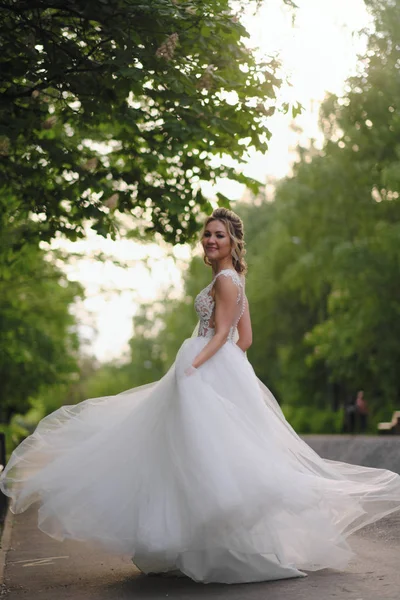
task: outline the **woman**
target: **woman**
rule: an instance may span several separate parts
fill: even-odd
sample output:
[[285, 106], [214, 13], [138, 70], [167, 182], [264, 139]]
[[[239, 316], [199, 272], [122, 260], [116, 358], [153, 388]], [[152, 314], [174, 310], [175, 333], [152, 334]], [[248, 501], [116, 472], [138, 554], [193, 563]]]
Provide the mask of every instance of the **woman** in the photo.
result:
[[218, 209], [206, 220], [202, 238], [206, 263], [212, 267], [212, 282], [194, 300], [199, 319], [198, 335], [184, 341], [171, 368], [161, 380], [114, 396], [87, 400], [76, 406], [63, 407], [41, 421], [35, 432], [14, 451], [1, 479], [2, 490], [12, 498], [12, 511], [21, 512], [36, 500], [40, 501], [39, 528], [56, 539], [70, 538], [98, 542], [111, 552], [131, 554], [136, 565], [144, 572], [180, 571], [197, 581], [235, 583], [305, 576], [304, 570], [344, 567], [352, 555], [346, 537], [368, 523], [400, 508], [400, 476], [392, 472], [324, 460], [312, 451], [292, 430], [268, 389], [257, 378], [245, 355], [252, 338], [248, 303], [245, 294], [245, 273], [243, 227], [239, 217], [227, 209]]

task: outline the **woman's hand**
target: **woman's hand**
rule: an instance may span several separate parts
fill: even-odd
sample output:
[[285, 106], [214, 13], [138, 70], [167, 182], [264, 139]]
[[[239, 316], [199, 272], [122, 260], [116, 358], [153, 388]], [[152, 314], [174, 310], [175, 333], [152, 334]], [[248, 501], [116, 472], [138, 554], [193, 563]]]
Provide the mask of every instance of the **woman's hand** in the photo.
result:
[[197, 372], [197, 369], [192, 365], [190, 365], [190, 366], [186, 368], [184, 372], [187, 377], [191, 376]]

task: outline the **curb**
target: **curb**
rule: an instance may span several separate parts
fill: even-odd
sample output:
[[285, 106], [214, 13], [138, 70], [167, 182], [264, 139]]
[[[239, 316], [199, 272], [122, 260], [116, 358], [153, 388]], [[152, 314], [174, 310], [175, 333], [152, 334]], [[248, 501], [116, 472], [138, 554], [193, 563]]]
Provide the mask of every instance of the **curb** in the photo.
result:
[[12, 514], [9, 508], [8, 508], [4, 522], [4, 526], [1, 538], [0, 545], [0, 585], [4, 584], [4, 574], [6, 562], [7, 553], [10, 548], [12, 528], [14, 520], [13, 517], [13, 512]]

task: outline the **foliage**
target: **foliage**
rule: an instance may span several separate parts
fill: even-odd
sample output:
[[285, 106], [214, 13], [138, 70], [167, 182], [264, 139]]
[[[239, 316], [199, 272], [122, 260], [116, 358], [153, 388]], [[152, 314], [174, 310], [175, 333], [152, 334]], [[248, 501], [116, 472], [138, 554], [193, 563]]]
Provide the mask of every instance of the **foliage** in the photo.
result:
[[[170, 242], [180, 242], [190, 238], [197, 228], [196, 215], [201, 210], [209, 211], [210, 205], [200, 191], [199, 182], [228, 178], [237, 180], [256, 190], [259, 184], [229, 166], [215, 164], [215, 157], [228, 155], [240, 162], [249, 146], [265, 152], [269, 135], [265, 119], [274, 112], [273, 102], [281, 81], [275, 76], [278, 63], [272, 58], [258, 63], [244, 41], [248, 34], [227, 0], [115, 0], [111, 2], [88, 0], [2, 0], [1, 4], [0, 36], [2, 40], [0, 99], [0, 195], [6, 203], [18, 199], [17, 211], [25, 217], [36, 214], [36, 226], [28, 231], [35, 239], [50, 240], [59, 232], [72, 239], [84, 235], [84, 225], [88, 220], [101, 235], [115, 234], [115, 211], [130, 212], [150, 235], [159, 232]], [[247, 2], [235, 2], [239, 11]], [[220, 203], [228, 200], [220, 194]]]
[[80, 285], [69, 281], [56, 264], [56, 260], [35, 244], [27, 242], [24, 231], [30, 226], [3, 211], [3, 219], [0, 224], [0, 421], [8, 421], [13, 413], [25, 411], [29, 406], [29, 398], [47, 386], [63, 381], [67, 381], [77, 369], [77, 359], [78, 341], [74, 316], [70, 311], [70, 306], [82, 292]]
[[252, 305], [254, 330], [264, 332], [254, 343], [256, 370], [274, 389], [280, 398], [294, 406], [337, 407], [354, 398], [357, 389], [364, 388], [373, 413], [379, 414], [385, 406], [387, 417], [400, 400], [400, 389], [398, 375], [400, 319], [400, 218], [399, 183], [400, 89], [398, 85], [400, 7], [391, 3], [370, 2], [375, 18], [375, 30], [370, 36], [366, 56], [359, 62], [360, 73], [348, 81], [344, 97], [328, 96], [320, 115], [326, 138], [323, 150], [299, 148], [299, 160], [292, 178], [283, 181], [277, 190], [274, 205], [262, 209], [270, 218], [270, 223], [249, 246], [249, 253], [259, 252], [248, 279], [248, 292], [254, 295]]
[[327, 410], [319, 410], [308, 406], [294, 407], [288, 403], [282, 406], [285, 417], [298, 434], [313, 434], [317, 433], [334, 434], [338, 434], [343, 432], [344, 411], [340, 410], [335, 412]]

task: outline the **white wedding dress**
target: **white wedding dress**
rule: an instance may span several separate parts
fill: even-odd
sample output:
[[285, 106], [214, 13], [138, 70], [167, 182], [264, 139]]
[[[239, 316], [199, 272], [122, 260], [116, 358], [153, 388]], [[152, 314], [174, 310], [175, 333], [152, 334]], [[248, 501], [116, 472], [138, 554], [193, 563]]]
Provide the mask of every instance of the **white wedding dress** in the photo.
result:
[[211, 290], [216, 278], [196, 297], [195, 305], [199, 318], [198, 335], [184, 341], [171, 368], [161, 380], [112, 396], [86, 400], [78, 405], [62, 407], [42, 420], [34, 433], [15, 450], [0, 480], [1, 490], [11, 497], [11, 510], [17, 513], [39, 500], [38, 524], [41, 530], [60, 541], [67, 538], [96, 542], [110, 552], [131, 555], [135, 564], [144, 572], [180, 571], [197, 581], [235, 583], [305, 576], [302, 570], [344, 567], [353, 554], [345, 538], [356, 530], [400, 508], [400, 476], [389, 471], [324, 460], [299, 438], [287, 422], [273, 396], [256, 376], [244, 353], [235, 343], [236, 327], [245, 307], [244, 281], [234, 270], [222, 270], [216, 277], [230, 277], [237, 287], [237, 314], [228, 339], [221, 349], [189, 377], [184, 371], [213, 335], [210, 325], [214, 306]]

